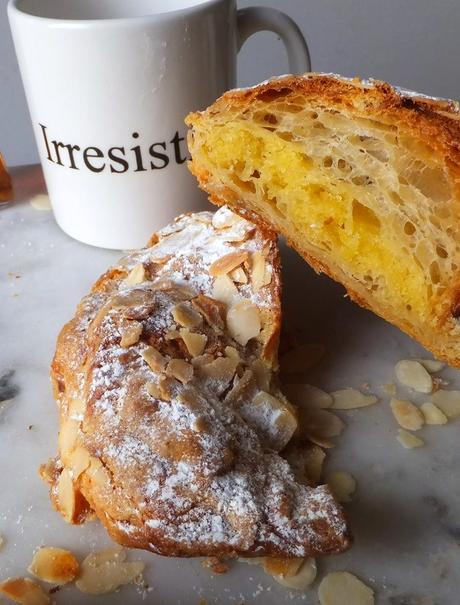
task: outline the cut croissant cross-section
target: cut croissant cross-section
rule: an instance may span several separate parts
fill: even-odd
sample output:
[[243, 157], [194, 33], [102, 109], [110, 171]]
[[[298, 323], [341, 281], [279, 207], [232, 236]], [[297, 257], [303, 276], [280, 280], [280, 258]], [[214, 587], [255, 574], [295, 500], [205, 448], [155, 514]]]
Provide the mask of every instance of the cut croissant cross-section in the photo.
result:
[[[352, 541], [342, 509], [327, 486], [313, 486], [280, 454], [297, 430], [297, 413], [279, 390], [276, 372], [281, 310], [279, 254], [274, 233], [234, 215], [227, 208], [215, 220], [212, 214], [184, 215], [152, 238], [151, 246], [131, 254], [102, 277], [79, 306], [75, 318], [61, 331], [51, 373], [60, 411], [61, 429], [58, 457], [42, 470], [55, 506], [69, 523], [79, 523], [94, 513], [118, 543], [168, 556], [234, 557], [239, 555], [277, 557], [289, 560], [345, 551]], [[140, 568], [114, 552], [92, 556], [82, 562], [77, 587], [91, 594], [106, 592], [133, 578]], [[252, 258], [259, 253], [264, 262], [265, 285], [256, 293], [251, 280]], [[283, 571], [276, 578], [301, 586], [312, 579], [313, 569], [304, 565], [295, 576]], [[148, 273], [148, 284], [126, 285], [126, 268], [143, 265]], [[136, 321], [143, 329], [136, 345], [120, 346], [121, 334]], [[79, 401], [77, 416], [73, 402]], [[238, 268], [249, 278], [245, 281]]]
[[460, 175], [460, 111], [458, 103], [405, 92], [382, 82], [343, 78], [324, 74], [305, 74], [274, 79], [253, 88], [227, 92], [206, 111], [189, 115], [189, 146], [192, 156], [191, 169], [214, 203], [229, 205], [244, 216], [251, 216], [282, 235], [316, 270], [325, 272], [345, 286], [351, 297], [415, 337], [438, 357], [460, 367], [460, 294], [458, 275], [460, 264], [460, 210], [458, 182]]

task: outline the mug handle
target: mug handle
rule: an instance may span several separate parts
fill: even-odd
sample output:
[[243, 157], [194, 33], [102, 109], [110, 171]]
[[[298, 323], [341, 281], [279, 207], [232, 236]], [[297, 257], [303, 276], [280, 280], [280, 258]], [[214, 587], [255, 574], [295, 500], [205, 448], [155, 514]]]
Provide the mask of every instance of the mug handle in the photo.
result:
[[279, 35], [283, 42], [287, 51], [289, 63], [289, 68], [292, 74], [300, 74], [311, 71], [311, 62], [309, 50], [305, 39], [299, 27], [292, 18], [280, 11], [272, 8], [264, 7], [250, 7], [237, 11], [237, 21], [238, 35], [237, 42], [239, 51], [246, 40], [253, 34], [260, 31], [271, 31]]

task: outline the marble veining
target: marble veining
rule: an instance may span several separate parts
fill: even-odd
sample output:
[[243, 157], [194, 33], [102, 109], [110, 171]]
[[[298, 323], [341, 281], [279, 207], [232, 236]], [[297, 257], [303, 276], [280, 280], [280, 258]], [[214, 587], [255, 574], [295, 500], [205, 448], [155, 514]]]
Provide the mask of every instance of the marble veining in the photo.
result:
[[[460, 454], [460, 418], [443, 427], [426, 427], [420, 432], [427, 445], [417, 450], [405, 451], [396, 441], [397, 429], [383, 385], [394, 382], [394, 364], [400, 359], [429, 355], [401, 332], [346, 299], [342, 288], [324, 277], [316, 276], [297, 255], [283, 247], [285, 329], [302, 342], [323, 342], [328, 352], [324, 361], [309, 373], [308, 381], [327, 390], [368, 385], [368, 390], [380, 398], [377, 404], [366, 409], [339, 413], [348, 426], [328, 455], [326, 471], [343, 470], [353, 473], [359, 487], [348, 509], [355, 536], [355, 545], [347, 554], [318, 560], [319, 579], [330, 570], [346, 570], [356, 574], [375, 590], [378, 605], [458, 605], [460, 578], [460, 495], [459, 482]], [[40, 212], [30, 207], [29, 198], [44, 189], [38, 168], [15, 170], [17, 201], [0, 209], [0, 478], [0, 533], [6, 540], [0, 552], [0, 578], [25, 574], [35, 548], [43, 544], [69, 548], [81, 558], [91, 550], [107, 546], [110, 541], [97, 521], [82, 527], [69, 527], [50, 506], [46, 487], [37, 476], [38, 465], [56, 452], [57, 416], [47, 373], [60, 327], [72, 316], [76, 305], [98, 276], [122, 254], [78, 244], [59, 230], [50, 212]], [[133, 586], [106, 597], [89, 598], [70, 586], [52, 596], [57, 605], [101, 604], [124, 605], [145, 602], [166, 605], [198, 605], [201, 598], [209, 604], [279, 605], [285, 603], [317, 604], [317, 581], [310, 592], [299, 594], [279, 586], [258, 567], [236, 563], [224, 576], [213, 576], [196, 560], [165, 559], [146, 553], [130, 553], [131, 557], [147, 561], [146, 579], [153, 590], [145, 593]], [[447, 368], [439, 375], [449, 383], [448, 388], [460, 388], [459, 373]], [[422, 404], [425, 398], [398, 388], [398, 394]]]

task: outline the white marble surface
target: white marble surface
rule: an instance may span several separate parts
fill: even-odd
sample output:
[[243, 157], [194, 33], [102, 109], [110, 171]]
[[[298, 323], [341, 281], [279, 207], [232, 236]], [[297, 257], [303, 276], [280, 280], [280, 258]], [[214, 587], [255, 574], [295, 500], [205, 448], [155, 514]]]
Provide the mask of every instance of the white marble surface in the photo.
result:
[[[283, 248], [285, 324], [304, 342], [323, 342], [329, 351], [325, 360], [309, 377], [309, 381], [328, 390], [367, 383], [381, 401], [371, 408], [341, 414], [348, 426], [328, 458], [327, 469], [350, 471], [358, 480], [358, 491], [348, 508], [355, 536], [355, 546], [345, 555], [318, 561], [320, 578], [329, 570], [340, 569], [354, 572], [375, 589], [379, 605], [458, 605], [460, 578], [460, 420], [443, 427], [423, 428], [424, 448], [407, 452], [395, 441], [397, 431], [382, 384], [394, 382], [393, 367], [397, 359], [424, 355], [420, 347], [397, 330], [344, 298], [342, 289], [326, 278], [314, 275], [294, 253]], [[69, 527], [50, 507], [46, 488], [37, 475], [38, 465], [54, 454], [56, 447], [57, 417], [48, 378], [48, 370], [59, 328], [70, 318], [79, 299], [86, 293], [94, 280], [120, 255], [115, 252], [91, 248], [70, 239], [57, 228], [51, 213], [34, 210], [27, 200], [42, 187], [38, 168], [15, 170], [18, 201], [0, 210], [0, 400], [13, 400], [0, 406], [0, 533], [6, 540], [0, 555], [0, 578], [24, 574], [35, 548], [41, 544], [69, 547], [80, 556], [110, 543], [97, 521], [82, 527]], [[132, 552], [130, 556], [147, 561], [146, 579], [154, 589], [144, 596], [147, 603], [166, 605], [197, 605], [202, 597], [209, 603], [276, 605], [283, 603], [317, 604], [317, 582], [308, 594], [293, 593], [277, 585], [257, 567], [240, 564], [218, 578], [203, 569], [199, 561], [165, 559], [146, 553]], [[90, 603], [129, 605], [143, 601], [136, 587], [126, 587], [117, 594], [104, 597], [87, 597], [68, 587], [52, 597], [57, 604], [69, 605]], [[440, 375], [450, 382], [449, 388], [460, 388], [460, 375], [448, 368]]]

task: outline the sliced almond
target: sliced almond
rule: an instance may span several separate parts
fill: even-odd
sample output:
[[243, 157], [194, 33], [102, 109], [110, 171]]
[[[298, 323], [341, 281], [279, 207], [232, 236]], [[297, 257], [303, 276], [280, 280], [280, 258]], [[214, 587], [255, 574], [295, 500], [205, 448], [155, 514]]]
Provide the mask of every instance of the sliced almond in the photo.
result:
[[283, 391], [291, 402], [299, 406], [314, 407], [323, 409], [330, 408], [333, 404], [333, 396], [316, 387], [308, 384], [288, 384], [283, 386]]
[[40, 194], [35, 196], [30, 200], [30, 204], [34, 209], [42, 211], [50, 211], [52, 208], [49, 196], [45, 194]]
[[401, 360], [396, 364], [395, 369], [396, 376], [399, 382], [404, 385], [411, 388], [420, 393], [431, 393], [433, 390], [433, 382], [432, 378], [426, 369], [420, 362], [413, 360]]
[[227, 326], [231, 336], [241, 345], [244, 346], [252, 339], [257, 337], [260, 333], [261, 329], [261, 321], [258, 307], [247, 300], [243, 300], [230, 307], [227, 314]]
[[59, 548], [49, 547], [41, 547], [35, 554], [28, 570], [32, 575], [45, 582], [62, 585], [73, 581], [77, 575], [79, 570], [78, 562], [75, 557], [70, 551]]
[[260, 251], [256, 251], [258, 252], [253, 253], [251, 259], [251, 282], [254, 292], [258, 292], [266, 283], [266, 261], [264, 255]]
[[423, 414], [425, 421], [426, 425], [443, 425], [447, 423], [448, 419], [444, 412], [434, 404], [430, 402], [426, 402], [421, 405], [421, 410]]
[[394, 416], [399, 425], [407, 430], [416, 431], [422, 428], [424, 421], [423, 415], [419, 408], [412, 403], [406, 400], [400, 400], [392, 398], [390, 402], [391, 408]]
[[175, 378], [184, 384], [186, 384], [192, 380], [194, 371], [193, 365], [190, 364], [184, 360], [180, 359], [171, 359], [167, 366], [166, 371], [167, 374]]
[[303, 561], [296, 574], [290, 576], [272, 575], [276, 582], [292, 590], [306, 591], [309, 588], [316, 578], [317, 572], [316, 562], [314, 558], [307, 558], [302, 560]]
[[120, 548], [115, 548], [96, 553], [92, 553], [85, 558], [81, 565], [81, 572], [76, 583], [77, 588], [84, 593], [96, 595], [112, 593], [122, 586], [133, 582], [144, 570], [145, 564], [139, 561], [131, 562], [126, 562], [126, 553]]
[[213, 298], [228, 305], [232, 304], [240, 298], [238, 290], [233, 281], [226, 275], [222, 275], [217, 277], [214, 281], [212, 293]]
[[155, 383], [153, 382], [148, 383], [146, 388], [149, 395], [161, 401], [169, 402], [171, 399], [171, 379], [165, 376], [160, 376], [158, 382]]
[[204, 318], [210, 327], [218, 334], [222, 333], [225, 326], [223, 318], [225, 313], [225, 305], [221, 302], [204, 295], [199, 295], [192, 300], [193, 305]]
[[226, 275], [232, 271], [244, 262], [248, 257], [248, 252], [245, 250], [241, 250], [232, 252], [218, 259], [212, 263], [209, 269], [210, 276], [217, 277], [222, 275]]
[[186, 346], [189, 353], [192, 357], [196, 357], [200, 356], [203, 352], [205, 348], [207, 341], [207, 336], [205, 335], [191, 332], [187, 329], [184, 328], [180, 330], [180, 335], [182, 339]]
[[318, 443], [318, 438], [328, 439], [334, 437], [339, 436], [345, 428], [345, 423], [336, 415], [326, 410], [312, 408], [309, 410], [302, 409], [300, 413], [301, 423], [301, 429], [314, 443]]
[[[260, 419], [260, 430], [267, 433], [267, 437], [270, 442], [270, 446], [279, 451], [285, 447], [292, 437], [297, 428], [298, 424], [297, 419], [292, 408], [269, 393], [260, 390], [253, 399], [252, 403], [256, 410], [260, 408], [260, 416], [256, 413], [250, 413], [249, 418], [258, 425]], [[267, 429], [266, 425], [271, 416], [273, 425]]]
[[283, 457], [288, 461], [294, 473], [297, 482], [306, 485], [317, 485], [320, 481], [323, 465], [326, 455], [322, 448], [315, 444], [311, 443], [303, 446], [293, 446], [289, 445], [283, 453]]
[[350, 473], [342, 471], [336, 471], [328, 474], [326, 478], [326, 482], [329, 486], [333, 494], [339, 503], [344, 503], [350, 502], [356, 489], [356, 481]]
[[143, 358], [149, 366], [154, 372], [163, 372], [165, 369], [167, 364], [167, 360], [158, 350], [151, 346], [148, 346], [141, 354]]
[[306, 371], [318, 363], [323, 357], [325, 353], [325, 349], [323, 345], [309, 344], [305, 344], [291, 350], [282, 356], [280, 363], [282, 373], [286, 374], [299, 373]]
[[424, 441], [410, 432], [404, 429], [399, 429], [397, 439], [400, 444], [406, 449], [411, 449], [421, 447], [424, 445]]
[[142, 323], [135, 321], [131, 321], [125, 330], [123, 331], [122, 336], [120, 343], [120, 347], [127, 348], [138, 343], [143, 330]]
[[66, 462], [70, 470], [72, 480], [76, 481], [85, 470], [89, 467], [90, 461], [90, 454], [84, 447], [78, 447], [66, 456]]
[[64, 518], [68, 523], [72, 523], [75, 517], [76, 511], [76, 497], [73, 482], [69, 470], [64, 468], [59, 477], [57, 484], [57, 501], [59, 509]]
[[248, 282], [248, 278], [246, 274], [246, 273], [242, 267], [237, 267], [239, 268], [234, 269], [229, 275], [232, 280], [237, 283], [243, 284], [247, 284]]
[[333, 400], [332, 409], [344, 410], [360, 408], [375, 404], [378, 400], [374, 395], [366, 395], [354, 388], [346, 388], [331, 393]]
[[192, 365], [199, 368], [205, 365], [207, 365], [213, 362], [215, 358], [214, 357], [214, 356], [208, 353], [204, 354], [196, 357], [191, 360]]
[[172, 313], [174, 320], [182, 326], [186, 328], [196, 328], [202, 325], [203, 319], [200, 313], [193, 307], [189, 304], [185, 303], [180, 303], [172, 309]]
[[460, 391], [456, 390], [449, 391], [441, 389], [432, 394], [431, 401], [439, 408], [440, 408], [447, 417], [447, 418], [452, 419], [460, 416]]
[[217, 210], [213, 216], [212, 223], [213, 227], [217, 229], [225, 229], [230, 227], [237, 223], [242, 221], [243, 219], [233, 212], [225, 205]]
[[272, 576], [289, 577], [295, 576], [299, 571], [304, 562], [304, 558], [289, 558], [267, 557], [263, 561], [263, 566], [265, 571]]
[[40, 585], [27, 578], [10, 578], [0, 584], [0, 594], [2, 594], [8, 598], [22, 605], [48, 605], [50, 601], [48, 596]]
[[436, 373], [440, 371], [445, 367], [444, 363], [437, 360], [429, 359], [417, 359], [418, 362], [421, 363], [426, 370], [431, 373]]
[[125, 283], [132, 286], [141, 284], [146, 281], [146, 274], [144, 264], [140, 263], [133, 268], [125, 279]]
[[74, 448], [77, 441], [80, 422], [76, 420], [70, 419], [66, 419], [63, 423], [59, 432], [58, 443], [59, 451], [64, 452], [68, 451]]
[[328, 573], [321, 582], [318, 589], [318, 596], [321, 605], [374, 605], [375, 602], [373, 590], [356, 577], [348, 572], [339, 572]]
[[211, 362], [211, 363], [200, 366], [200, 375], [212, 379], [220, 381], [224, 383], [228, 383], [233, 379], [239, 362], [233, 358], [225, 357], [218, 357]]

